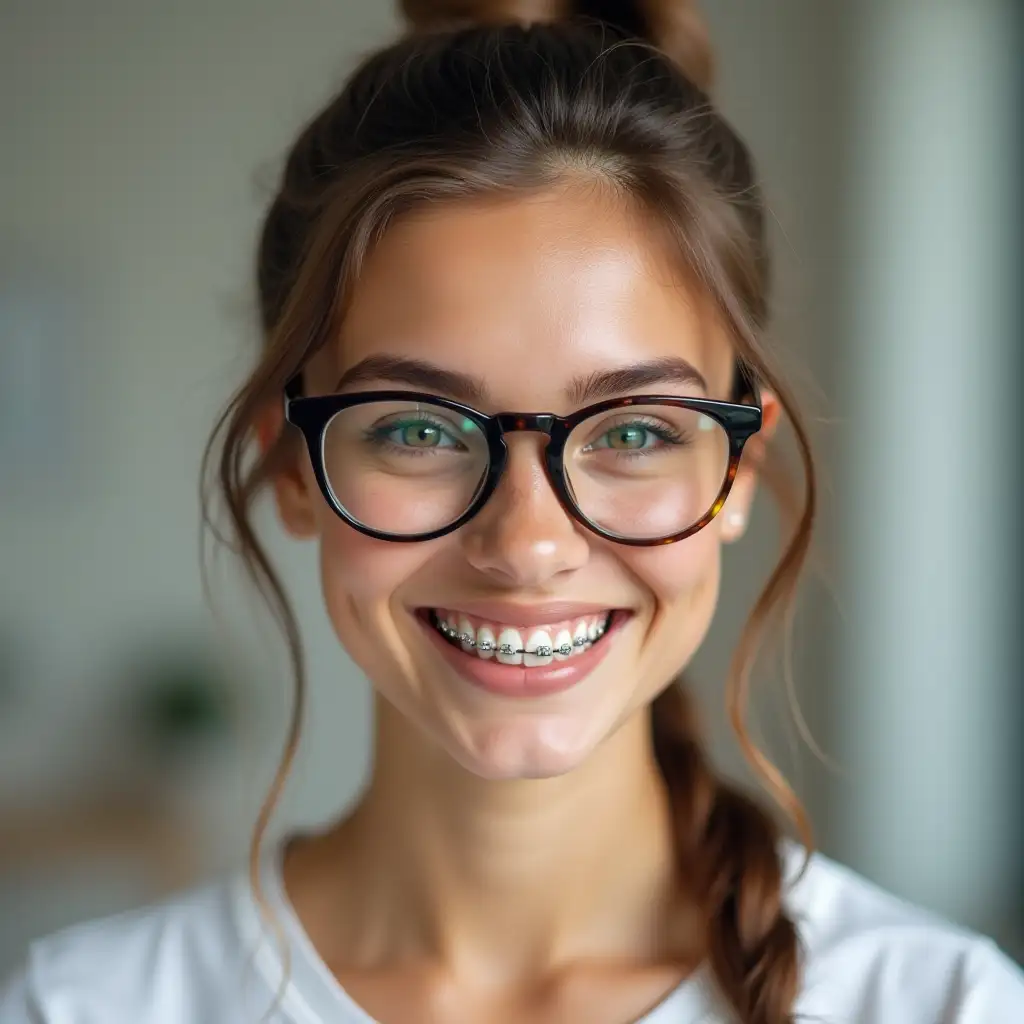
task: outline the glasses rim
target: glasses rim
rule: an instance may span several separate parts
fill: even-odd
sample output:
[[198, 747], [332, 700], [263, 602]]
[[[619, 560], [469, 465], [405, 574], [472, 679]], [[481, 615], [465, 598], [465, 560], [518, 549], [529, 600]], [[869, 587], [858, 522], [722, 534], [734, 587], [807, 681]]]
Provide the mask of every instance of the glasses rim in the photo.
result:
[[[305, 439], [315, 477], [325, 499], [337, 515], [356, 530], [375, 539], [399, 543], [425, 542], [451, 534], [476, 516], [496, 490], [507, 461], [506, 434], [524, 431], [544, 433], [548, 438], [543, 455], [549, 484], [568, 515], [594, 534], [620, 545], [647, 547], [679, 542], [704, 528], [718, 515], [733, 485], [746, 441], [761, 429], [763, 415], [757, 389], [752, 387], [746, 396], [754, 402], [730, 401], [693, 396], [655, 394], [633, 395], [607, 399], [585, 406], [565, 417], [552, 413], [503, 412], [490, 415], [462, 402], [426, 392], [392, 389], [306, 396], [290, 381], [284, 397], [284, 420], [299, 430]], [[356, 519], [338, 500], [324, 466], [323, 444], [327, 426], [338, 413], [365, 403], [411, 401], [435, 405], [469, 418], [479, 427], [488, 447], [488, 465], [475, 496], [465, 511], [450, 524], [418, 534], [395, 534], [377, 530]], [[725, 430], [730, 448], [722, 486], [708, 511], [686, 529], [662, 537], [640, 538], [620, 536], [594, 523], [578, 505], [569, 488], [564, 458], [565, 443], [578, 425], [593, 416], [616, 409], [658, 405], [689, 409], [709, 416]]]

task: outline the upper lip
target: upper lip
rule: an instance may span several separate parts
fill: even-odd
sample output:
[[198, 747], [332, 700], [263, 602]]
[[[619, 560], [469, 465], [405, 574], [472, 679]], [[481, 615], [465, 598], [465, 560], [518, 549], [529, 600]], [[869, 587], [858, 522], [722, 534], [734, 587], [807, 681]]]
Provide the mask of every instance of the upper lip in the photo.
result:
[[602, 604], [590, 602], [547, 602], [527, 605], [494, 600], [456, 602], [434, 606], [450, 612], [462, 612], [483, 620], [523, 626], [544, 625], [574, 618], [606, 613], [619, 607], [613, 604]]

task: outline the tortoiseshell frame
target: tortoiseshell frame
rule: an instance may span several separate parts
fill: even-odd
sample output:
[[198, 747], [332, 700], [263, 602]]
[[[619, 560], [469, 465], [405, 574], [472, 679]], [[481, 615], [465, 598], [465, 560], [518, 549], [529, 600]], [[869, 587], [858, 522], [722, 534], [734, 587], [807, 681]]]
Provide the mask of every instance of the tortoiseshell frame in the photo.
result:
[[[285, 390], [284, 411], [286, 420], [298, 428], [304, 436], [318, 486], [333, 510], [354, 529], [376, 539], [401, 543], [431, 540], [452, 533], [474, 517], [494, 493], [507, 461], [506, 434], [516, 431], [540, 432], [549, 436], [544, 458], [547, 477], [561, 505], [570, 516], [593, 533], [618, 544], [641, 547], [674, 543], [693, 535], [712, 521], [722, 508], [735, 480], [745, 443], [762, 427], [762, 410], [757, 386], [742, 373], [737, 375], [736, 401], [657, 395], [640, 395], [606, 400], [583, 408], [565, 418], [551, 413], [528, 413], [506, 412], [488, 416], [465, 404], [430, 394], [404, 390], [385, 390], [301, 397], [301, 377], [294, 377]], [[475, 422], [488, 443], [489, 463], [487, 473], [472, 504], [457, 520], [442, 528], [418, 535], [396, 535], [377, 531], [354, 519], [339, 503], [326, 477], [323, 456], [323, 440], [327, 424], [342, 409], [376, 401], [421, 401], [441, 406]], [[681, 532], [662, 538], [629, 538], [610, 533], [588, 519], [576, 505], [567, 485], [563, 459], [565, 442], [574, 428], [588, 417], [611, 410], [627, 408], [634, 405], [662, 405], [698, 411], [719, 423], [729, 436], [729, 458], [725, 478], [714, 503], [701, 519]]]

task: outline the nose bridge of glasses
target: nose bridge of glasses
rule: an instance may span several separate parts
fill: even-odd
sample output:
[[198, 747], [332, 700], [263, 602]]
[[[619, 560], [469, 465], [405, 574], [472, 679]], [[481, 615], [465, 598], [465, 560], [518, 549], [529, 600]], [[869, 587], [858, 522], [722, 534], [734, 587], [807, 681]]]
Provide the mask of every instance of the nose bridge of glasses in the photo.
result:
[[550, 437], [558, 419], [554, 414], [546, 413], [521, 413], [510, 412], [498, 414], [496, 418], [502, 433], [506, 434], [516, 432], [534, 432], [546, 434]]
[[[503, 468], [501, 473], [507, 484], [511, 478], [517, 478], [521, 487], [522, 481], [521, 472], [536, 459], [546, 469], [550, 485], [560, 494], [559, 482], [550, 476], [552, 464], [559, 466], [561, 462], [560, 443], [564, 436], [566, 422], [553, 413], [526, 413], [508, 412], [496, 414], [495, 419], [503, 437]], [[526, 449], [533, 449], [533, 457], [518, 463], [519, 469], [510, 473], [511, 463], [504, 461], [510, 452], [508, 445], [508, 435], [517, 433], [531, 433], [543, 435], [543, 440], [539, 439], [536, 447], [523, 440]], [[550, 445], [554, 438], [555, 446]]]

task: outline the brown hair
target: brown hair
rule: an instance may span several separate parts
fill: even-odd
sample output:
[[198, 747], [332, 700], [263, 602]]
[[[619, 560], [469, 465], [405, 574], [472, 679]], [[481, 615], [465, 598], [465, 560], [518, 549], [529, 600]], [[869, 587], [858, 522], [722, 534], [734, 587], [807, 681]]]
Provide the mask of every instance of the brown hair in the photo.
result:
[[[221, 417], [206, 454], [232, 525], [234, 545], [284, 628], [295, 674], [296, 699], [282, 763], [256, 824], [250, 858], [256, 889], [260, 845], [296, 751], [306, 691], [299, 627], [284, 591], [249, 519], [255, 496], [298, 449], [287, 430], [259, 458], [250, 458], [257, 422], [268, 404], [280, 401], [285, 384], [335, 333], [364, 258], [390, 223], [417, 204], [551, 187], [568, 171], [594, 176], [658, 217], [682, 257], [730, 325], [739, 364], [777, 396], [795, 436], [806, 485], [796, 491], [767, 452], [762, 474], [794, 521], [780, 558], [752, 611], [733, 661], [727, 692], [730, 717], [742, 748], [768, 788], [811, 845], [805, 818], [791, 789], [750, 739], [745, 723], [750, 671], [770, 620], [788, 614], [810, 540], [815, 498], [814, 471], [806, 429], [763, 341], [768, 315], [769, 266], [763, 204], [748, 148], [708, 99], [713, 62], [702, 21], [689, 0], [573, 3], [555, 0], [402, 0], [413, 31], [364, 61], [341, 91], [303, 130], [289, 152], [281, 184], [265, 218], [257, 258], [258, 299], [265, 342], [263, 357]], [[800, 976], [797, 932], [785, 911], [779, 828], [767, 810], [715, 774], [700, 739], [691, 698], [681, 685], [671, 687], [653, 703], [652, 724], [655, 750], [671, 796], [680, 866], [706, 921], [703, 948], [722, 992], [742, 1024], [789, 1023]]]

